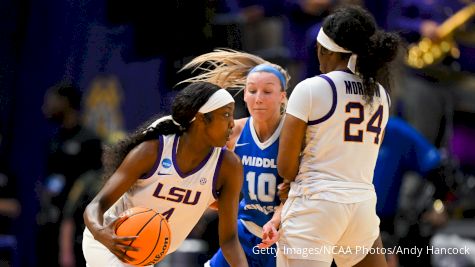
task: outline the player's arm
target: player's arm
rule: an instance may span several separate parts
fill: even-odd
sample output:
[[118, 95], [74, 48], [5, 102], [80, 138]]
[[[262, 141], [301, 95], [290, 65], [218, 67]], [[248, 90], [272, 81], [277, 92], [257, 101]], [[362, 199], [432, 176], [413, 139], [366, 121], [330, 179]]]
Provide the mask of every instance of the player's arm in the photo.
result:
[[278, 155], [277, 164], [278, 171], [280, 176], [284, 178], [284, 183], [288, 183], [294, 180], [298, 172], [299, 168], [299, 156], [303, 147], [304, 139], [307, 127], [307, 123], [300, 119], [290, 114], [287, 114], [284, 120], [284, 124], [281, 132], [279, 144], [279, 151]]
[[135, 249], [127, 245], [128, 241], [135, 239], [135, 237], [119, 237], [115, 235], [113, 228], [113, 224], [104, 225], [103, 219], [103, 215], [130, 187], [135, 183], [138, 178], [147, 173], [153, 166], [157, 157], [158, 145], [158, 141], [153, 140], [141, 143], [130, 151], [118, 168], [109, 178], [103, 187], [96, 196], [86, 208], [84, 214], [84, 221], [87, 227], [91, 232], [95, 239], [102, 243], [113, 253], [119, 257], [129, 258], [123, 253], [124, 249]]
[[246, 258], [238, 238], [237, 227], [237, 219], [240, 193], [243, 181], [243, 172], [241, 163], [237, 155], [232, 152], [226, 150], [221, 153], [224, 153], [222, 165], [220, 169], [219, 177], [217, 187], [219, 192], [218, 203], [219, 226], [218, 226], [220, 246], [223, 254], [230, 266], [248, 266]]
[[299, 158], [304, 142], [304, 138], [306, 133], [307, 125], [312, 107], [313, 101], [312, 91], [315, 91], [316, 82], [321, 82], [318, 80], [312, 79], [308, 79], [297, 84], [289, 99], [286, 110], [286, 114], [280, 136], [277, 164], [279, 175], [284, 179], [284, 183], [287, 184], [294, 180], [298, 173], [299, 167]]
[[[234, 151], [235, 146], [237, 141], [239, 138], [247, 120], [249, 119], [247, 116], [246, 118], [238, 119], [239, 120], [234, 120], [235, 125], [233, 128], [233, 130], [229, 141], [227, 141], [226, 146], [230, 151]], [[218, 201], [214, 201], [214, 202], [210, 204], [209, 208], [214, 211], [217, 211], [219, 207], [218, 206]]]

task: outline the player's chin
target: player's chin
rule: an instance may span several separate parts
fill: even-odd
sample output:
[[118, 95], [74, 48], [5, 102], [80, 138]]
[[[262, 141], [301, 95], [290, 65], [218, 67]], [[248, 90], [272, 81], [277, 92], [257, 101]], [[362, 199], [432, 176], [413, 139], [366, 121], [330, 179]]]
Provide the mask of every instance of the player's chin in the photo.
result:
[[271, 117], [267, 111], [260, 110], [258, 111], [254, 111], [251, 115], [255, 121], [268, 121]]
[[214, 143], [213, 141], [213, 146], [216, 147], [224, 147], [226, 144], [228, 140], [229, 142], [229, 136], [225, 136], [221, 138], [220, 139], [215, 141]]

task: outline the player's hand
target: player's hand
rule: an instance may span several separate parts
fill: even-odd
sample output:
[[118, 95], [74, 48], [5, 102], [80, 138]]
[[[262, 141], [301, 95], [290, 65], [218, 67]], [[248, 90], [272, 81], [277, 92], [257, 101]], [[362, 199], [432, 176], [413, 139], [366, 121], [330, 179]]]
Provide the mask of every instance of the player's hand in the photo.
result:
[[277, 229], [271, 221], [269, 221], [263, 226], [263, 230], [262, 239], [261, 243], [257, 245], [259, 249], [267, 248], [271, 246], [276, 243], [279, 239], [280, 236], [278, 231], [277, 230]]
[[277, 188], [278, 188], [278, 193], [280, 201], [283, 203], [287, 200], [290, 188], [290, 182], [286, 182], [284, 181], [283, 183], [279, 184]]
[[430, 20], [424, 20], [421, 24], [420, 28], [420, 32], [423, 37], [426, 37], [434, 41], [438, 41], [440, 38], [440, 36], [438, 34], [438, 28], [439, 26], [437, 22]]
[[97, 230], [95, 234], [94, 233], [94, 238], [100, 242], [109, 249], [112, 253], [118, 257], [121, 261], [126, 262], [136, 260], [125, 253], [128, 251], [138, 251], [138, 248], [130, 246], [131, 241], [133, 241], [139, 236], [120, 236], [116, 235], [115, 230], [115, 225], [126, 219], [126, 215], [117, 219], [117, 220]]

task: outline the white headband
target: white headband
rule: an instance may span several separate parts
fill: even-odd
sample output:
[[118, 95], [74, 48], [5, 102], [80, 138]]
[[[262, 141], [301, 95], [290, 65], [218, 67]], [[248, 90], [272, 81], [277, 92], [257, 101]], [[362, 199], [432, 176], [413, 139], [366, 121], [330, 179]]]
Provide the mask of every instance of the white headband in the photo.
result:
[[[213, 111], [226, 105], [230, 103], [234, 103], [235, 102], [231, 94], [227, 90], [223, 89], [220, 89], [214, 93], [208, 100], [198, 111], [199, 112], [204, 114]], [[177, 126], [181, 127], [180, 123], [176, 122], [171, 115], [167, 115], [158, 119], [148, 126], [144, 133], [148, 130], [152, 129], [162, 122], [167, 120], [171, 120]], [[196, 117], [194, 117], [190, 122], [194, 121]]]
[[352, 52], [342, 47], [337, 44], [328, 36], [327, 36], [323, 30], [323, 27], [321, 27], [319, 32], [317, 36], [317, 41], [324, 47], [329, 50], [334, 52], [347, 53], [352, 53]]
[[353, 73], [356, 73], [356, 65], [357, 55], [335, 43], [329, 36], [327, 36], [323, 30], [323, 27], [321, 27], [317, 36], [317, 41], [324, 47], [329, 50], [334, 52], [347, 53], [352, 53], [347, 66]]
[[[214, 93], [208, 100], [198, 111], [198, 112], [203, 113], [203, 114], [208, 113], [222, 107], [230, 103], [234, 103], [235, 102], [233, 97], [232, 96], [227, 90], [223, 89], [220, 89]], [[196, 118], [195, 116], [190, 122], [194, 121]]]
[[226, 105], [230, 103], [234, 103], [235, 102], [232, 96], [227, 90], [223, 89], [220, 89], [214, 93], [208, 100], [198, 111], [199, 112], [204, 114], [213, 111]]

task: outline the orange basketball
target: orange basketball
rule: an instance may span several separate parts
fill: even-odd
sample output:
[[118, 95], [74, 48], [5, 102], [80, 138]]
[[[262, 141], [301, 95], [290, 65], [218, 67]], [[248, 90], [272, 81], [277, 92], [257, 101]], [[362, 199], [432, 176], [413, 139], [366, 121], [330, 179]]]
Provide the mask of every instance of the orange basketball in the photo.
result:
[[119, 219], [115, 227], [115, 231], [118, 236], [139, 236], [133, 241], [131, 241], [130, 246], [137, 247], [140, 251], [127, 251], [126, 254], [136, 260], [125, 263], [139, 266], [152, 265], [162, 260], [167, 253], [171, 243], [171, 231], [167, 221], [162, 215], [149, 208], [139, 207], [134, 207], [125, 211], [120, 216], [124, 219]]

